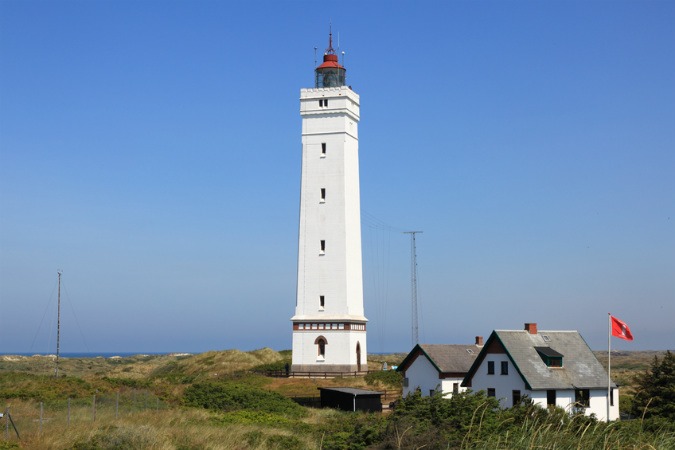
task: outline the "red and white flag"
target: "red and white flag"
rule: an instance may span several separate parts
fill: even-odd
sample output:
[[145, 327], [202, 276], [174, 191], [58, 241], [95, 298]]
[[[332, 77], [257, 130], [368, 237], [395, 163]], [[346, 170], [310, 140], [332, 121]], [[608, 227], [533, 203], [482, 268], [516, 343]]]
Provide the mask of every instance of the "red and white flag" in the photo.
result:
[[633, 336], [629, 328], [626, 323], [611, 315], [612, 335], [625, 340], [631, 341], [633, 340]]

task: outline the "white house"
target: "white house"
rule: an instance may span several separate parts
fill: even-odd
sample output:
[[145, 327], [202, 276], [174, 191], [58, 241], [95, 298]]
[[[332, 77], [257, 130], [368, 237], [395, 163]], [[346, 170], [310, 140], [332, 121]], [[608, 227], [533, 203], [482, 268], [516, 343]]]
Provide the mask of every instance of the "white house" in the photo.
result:
[[609, 391], [609, 407], [608, 402], [608, 374], [577, 331], [537, 331], [537, 323], [527, 323], [524, 330], [497, 330], [493, 331], [465, 377], [462, 386], [476, 391], [483, 390], [490, 396], [497, 397], [502, 407], [513, 407], [524, 395], [543, 407], [556, 406], [572, 411], [581, 410], [587, 415], [594, 414], [600, 420], [607, 420], [609, 408], [609, 420], [619, 419], [618, 387], [612, 382]]
[[423, 396], [428, 396], [439, 390], [444, 394], [451, 394], [466, 390], [460, 385], [479, 353], [482, 346], [483, 338], [478, 336], [475, 345], [417, 344], [398, 367], [397, 371], [401, 372], [404, 378], [403, 383], [403, 397], [418, 389]]

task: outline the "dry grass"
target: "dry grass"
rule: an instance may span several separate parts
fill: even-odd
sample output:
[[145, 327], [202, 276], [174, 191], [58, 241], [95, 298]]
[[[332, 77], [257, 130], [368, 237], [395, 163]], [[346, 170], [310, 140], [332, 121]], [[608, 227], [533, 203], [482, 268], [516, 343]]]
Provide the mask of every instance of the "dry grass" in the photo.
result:
[[[192, 408], [179, 408], [160, 410], [149, 410], [133, 413], [121, 414], [117, 419], [112, 409], [98, 411], [94, 421], [91, 408], [84, 407], [72, 408], [69, 425], [66, 411], [45, 411], [42, 426], [39, 420], [40, 408], [33, 402], [21, 401], [11, 404], [11, 412], [21, 435], [20, 446], [29, 449], [68, 449], [79, 445], [88, 448], [111, 448], [165, 449], [186, 448], [214, 449], [259, 449], [278, 448], [278, 437], [294, 437], [302, 448], [317, 448], [315, 436], [295, 436], [292, 431], [283, 427], [271, 427], [269, 423], [263, 425], [232, 423], [223, 423], [223, 414]], [[306, 420], [307, 424], [320, 422], [324, 411], [314, 411]], [[17, 442], [16, 436], [12, 433], [8, 442]]]

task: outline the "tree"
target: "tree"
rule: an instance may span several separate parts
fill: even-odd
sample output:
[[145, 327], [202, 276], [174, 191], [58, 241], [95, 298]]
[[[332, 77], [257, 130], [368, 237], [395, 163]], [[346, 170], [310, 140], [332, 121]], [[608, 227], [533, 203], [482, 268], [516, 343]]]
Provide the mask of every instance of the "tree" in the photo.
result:
[[640, 374], [635, 377], [636, 391], [633, 401], [631, 412], [635, 417], [658, 417], [675, 420], [675, 356], [668, 350], [665, 355], [660, 361], [656, 355], [649, 369], [644, 373]]

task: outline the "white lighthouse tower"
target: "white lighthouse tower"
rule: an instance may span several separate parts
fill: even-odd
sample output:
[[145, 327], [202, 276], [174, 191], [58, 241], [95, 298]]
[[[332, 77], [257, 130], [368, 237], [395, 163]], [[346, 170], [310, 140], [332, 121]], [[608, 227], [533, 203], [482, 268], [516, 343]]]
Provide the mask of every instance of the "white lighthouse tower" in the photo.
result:
[[366, 328], [363, 301], [358, 144], [359, 96], [345, 84], [346, 69], [339, 64], [338, 57], [332, 46], [332, 33], [322, 63], [315, 70], [315, 88], [301, 89], [300, 102], [302, 122], [302, 170], [296, 310], [292, 319], [293, 329], [292, 370], [303, 372], [349, 372], [367, 370]]

